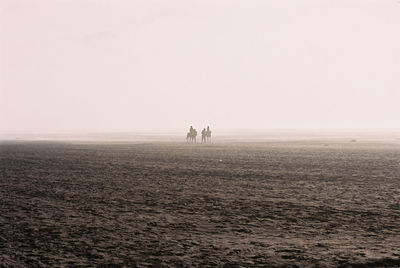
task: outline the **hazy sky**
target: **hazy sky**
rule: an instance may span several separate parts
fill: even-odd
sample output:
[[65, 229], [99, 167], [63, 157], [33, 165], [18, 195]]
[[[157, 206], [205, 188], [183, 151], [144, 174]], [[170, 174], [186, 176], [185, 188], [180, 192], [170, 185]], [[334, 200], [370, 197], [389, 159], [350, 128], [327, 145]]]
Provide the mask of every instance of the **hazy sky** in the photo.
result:
[[322, 128], [400, 128], [400, 0], [394, 0], [253, 0], [249, 1], [187, 0], [112, 0], [105, 1], [97, 0], [0, 0], [0, 132], [48, 132], [161, 131], [186, 130], [191, 123], [198, 128], [208, 124], [215, 129]]

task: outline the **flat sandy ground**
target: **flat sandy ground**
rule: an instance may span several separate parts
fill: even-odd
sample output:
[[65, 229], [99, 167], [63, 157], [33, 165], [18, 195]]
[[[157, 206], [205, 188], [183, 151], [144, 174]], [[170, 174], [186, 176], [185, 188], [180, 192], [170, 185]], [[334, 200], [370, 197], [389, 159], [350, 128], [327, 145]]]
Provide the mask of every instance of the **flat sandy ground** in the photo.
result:
[[0, 266], [53, 266], [202, 267], [273, 267], [277, 266], [294, 267], [400, 267], [400, 145], [383, 143], [310, 141], [306, 142], [228, 142], [205, 145], [200, 144], [192, 145], [181, 142], [123, 143], [0, 142]]

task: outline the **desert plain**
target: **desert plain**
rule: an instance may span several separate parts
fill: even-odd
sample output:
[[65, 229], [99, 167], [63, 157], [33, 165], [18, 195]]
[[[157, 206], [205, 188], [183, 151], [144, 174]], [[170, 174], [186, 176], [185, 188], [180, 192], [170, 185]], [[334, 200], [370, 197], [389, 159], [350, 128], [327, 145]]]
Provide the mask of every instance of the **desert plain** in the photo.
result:
[[183, 141], [94, 142], [82, 141], [0, 141], [0, 267], [58, 267], [62, 266], [97, 267], [400, 267], [400, 144], [352, 140], [224, 141], [207, 144], [188, 144]]

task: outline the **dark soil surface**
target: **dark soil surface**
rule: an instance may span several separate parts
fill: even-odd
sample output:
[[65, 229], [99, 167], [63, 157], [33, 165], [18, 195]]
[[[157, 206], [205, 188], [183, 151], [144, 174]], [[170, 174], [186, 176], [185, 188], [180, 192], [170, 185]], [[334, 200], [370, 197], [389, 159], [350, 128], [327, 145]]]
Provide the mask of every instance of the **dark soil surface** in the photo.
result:
[[185, 143], [96, 143], [24, 142], [0, 142], [0, 266], [34, 266], [176, 267], [400, 267], [400, 146], [395, 144], [304, 142], [226, 143], [206, 145], [189, 145]]

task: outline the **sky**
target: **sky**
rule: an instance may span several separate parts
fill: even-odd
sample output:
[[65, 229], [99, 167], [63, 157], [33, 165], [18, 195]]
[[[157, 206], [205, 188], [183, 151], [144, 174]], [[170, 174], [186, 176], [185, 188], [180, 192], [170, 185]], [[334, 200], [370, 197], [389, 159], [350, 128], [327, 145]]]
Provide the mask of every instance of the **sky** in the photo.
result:
[[400, 129], [400, 0], [251, 0], [106, 0], [0, 0], [0, 133], [128, 132], [133, 131], [185, 131], [191, 125], [200, 129], [208, 124], [214, 129]]

